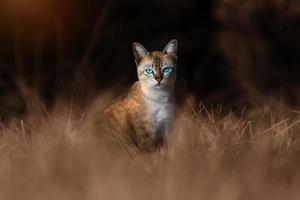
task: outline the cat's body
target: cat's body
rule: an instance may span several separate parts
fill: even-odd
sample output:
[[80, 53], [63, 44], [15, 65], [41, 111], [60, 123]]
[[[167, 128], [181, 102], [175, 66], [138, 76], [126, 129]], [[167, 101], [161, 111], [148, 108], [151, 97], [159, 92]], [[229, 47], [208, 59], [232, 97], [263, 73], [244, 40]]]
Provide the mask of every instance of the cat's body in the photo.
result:
[[110, 124], [115, 128], [118, 133], [123, 134], [122, 137], [126, 137], [126, 140], [131, 140], [139, 147], [146, 150], [150, 150], [161, 144], [165, 134], [166, 129], [171, 123], [174, 116], [174, 101], [172, 96], [162, 96], [161, 99], [162, 101], [151, 99], [147, 99], [141, 91], [141, 87], [138, 80], [131, 88], [127, 95], [117, 101], [105, 110], [105, 114], [110, 121]]
[[166, 132], [170, 126], [174, 117], [175, 108], [174, 95], [174, 89], [176, 77], [176, 60], [177, 40], [172, 40], [166, 47], [162, 53], [157, 51], [149, 53], [144, 47], [137, 43], [133, 45], [136, 62], [139, 81], [134, 84], [126, 95], [115, 102], [106, 109], [105, 108], [104, 114], [109, 121], [111, 126], [120, 134], [120, 136], [128, 141], [132, 141], [136, 146], [145, 151], [151, 151], [163, 143]]

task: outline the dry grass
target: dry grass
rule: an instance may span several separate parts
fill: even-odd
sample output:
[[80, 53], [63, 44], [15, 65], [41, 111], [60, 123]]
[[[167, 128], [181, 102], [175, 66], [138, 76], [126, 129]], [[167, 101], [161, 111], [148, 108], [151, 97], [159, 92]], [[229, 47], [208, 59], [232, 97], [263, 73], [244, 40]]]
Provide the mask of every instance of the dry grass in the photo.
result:
[[[251, 199], [298, 199], [300, 194], [298, 187], [300, 183], [299, 162], [299, 142], [300, 118], [297, 112], [291, 111], [279, 104], [274, 103], [270, 105], [260, 107], [246, 117], [239, 117], [231, 113], [222, 116], [220, 110], [209, 112], [204, 108], [190, 112], [183, 111], [178, 115], [174, 129], [169, 135], [167, 147], [163, 150], [150, 154], [140, 154], [130, 157], [122, 151], [117, 151], [115, 147], [110, 147], [88, 139], [89, 131], [85, 125], [86, 116], [72, 106], [61, 104], [50, 112], [36, 112], [23, 121], [16, 120], [9, 125], [1, 125], [0, 136], [0, 199], [65, 199], [131, 199], [214, 199], [218, 200]], [[102, 98], [103, 103], [109, 98]]]

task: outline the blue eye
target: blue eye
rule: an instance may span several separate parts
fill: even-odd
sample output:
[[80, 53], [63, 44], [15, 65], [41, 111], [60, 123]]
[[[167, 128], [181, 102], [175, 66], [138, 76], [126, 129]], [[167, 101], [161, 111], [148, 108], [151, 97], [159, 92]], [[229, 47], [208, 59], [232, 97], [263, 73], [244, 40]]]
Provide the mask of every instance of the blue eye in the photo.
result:
[[166, 74], [171, 72], [172, 70], [172, 68], [170, 67], [166, 67], [162, 69], [162, 72]]
[[148, 67], [145, 71], [146, 73], [150, 75], [151, 74], [153, 74], [153, 70], [149, 68]]

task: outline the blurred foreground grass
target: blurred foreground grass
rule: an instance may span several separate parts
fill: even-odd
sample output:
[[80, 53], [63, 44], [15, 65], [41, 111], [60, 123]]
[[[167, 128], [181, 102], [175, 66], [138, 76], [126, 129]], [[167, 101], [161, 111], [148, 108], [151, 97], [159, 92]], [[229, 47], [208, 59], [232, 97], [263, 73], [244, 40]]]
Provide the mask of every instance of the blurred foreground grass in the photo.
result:
[[[34, 104], [39, 111], [33, 111], [22, 120], [16, 120], [7, 125], [2, 124], [0, 131], [0, 199], [73, 199], [180, 199], [214, 199], [218, 200], [251, 199], [299, 199], [300, 167], [299, 140], [300, 120], [299, 113], [290, 110], [280, 103], [271, 102], [267, 105], [258, 107], [251, 113], [246, 116], [238, 116], [233, 113], [221, 114], [221, 108], [210, 112], [202, 105], [197, 111], [188, 106], [178, 114], [173, 130], [169, 134], [166, 149], [149, 154], [139, 154], [129, 157], [122, 151], [115, 146], [106, 145], [91, 137], [88, 121], [92, 120], [89, 114], [97, 108], [104, 107], [110, 99], [106, 97], [100, 97], [95, 105], [83, 112], [68, 103], [61, 103], [54, 107], [52, 111], [48, 111]], [[102, 129], [98, 132], [110, 132]]]

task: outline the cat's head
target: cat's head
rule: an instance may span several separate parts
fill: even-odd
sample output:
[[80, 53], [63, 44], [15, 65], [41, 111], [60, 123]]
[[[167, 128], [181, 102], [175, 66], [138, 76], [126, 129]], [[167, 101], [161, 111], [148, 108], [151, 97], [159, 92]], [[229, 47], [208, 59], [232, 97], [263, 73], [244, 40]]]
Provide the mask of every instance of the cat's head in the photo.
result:
[[149, 89], [163, 89], [174, 88], [176, 78], [176, 74], [177, 68], [176, 70], [177, 52], [177, 40], [171, 40], [166, 46], [163, 51], [158, 51], [148, 52], [141, 44], [137, 43], [133, 43], [133, 50], [137, 67], [137, 71], [139, 80], [141, 85]]

